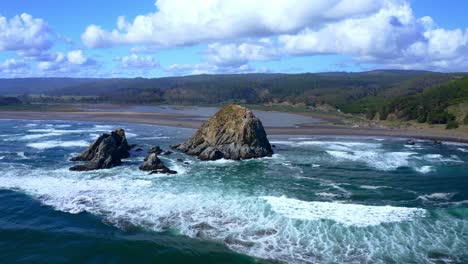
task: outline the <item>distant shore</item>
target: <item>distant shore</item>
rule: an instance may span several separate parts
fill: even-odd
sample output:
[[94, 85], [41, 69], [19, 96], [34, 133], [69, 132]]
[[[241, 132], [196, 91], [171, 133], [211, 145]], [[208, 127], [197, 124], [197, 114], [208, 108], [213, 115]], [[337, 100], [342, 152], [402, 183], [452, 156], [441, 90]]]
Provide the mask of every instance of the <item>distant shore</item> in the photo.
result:
[[[194, 115], [171, 113], [153, 113], [131, 112], [82, 111], [72, 112], [50, 112], [16, 111], [0, 111], [0, 119], [41, 120], [59, 120], [76, 121], [133, 123], [166, 126], [196, 129], [200, 127], [205, 120], [199, 116]], [[373, 136], [394, 137], [411, 138], [431, 140], [451, 141], [468, 143], [468, 134], [456, 131], [430, 131], [422, 129], [390, 129], [359, 127], [355, 127], [340, 125], [334, 125], [323, 123], [317, 123], [315, 124], [300, 124], [292, 126], [265, 126], [266, 132], [271, 135], [331, 135], [354, 136]]]

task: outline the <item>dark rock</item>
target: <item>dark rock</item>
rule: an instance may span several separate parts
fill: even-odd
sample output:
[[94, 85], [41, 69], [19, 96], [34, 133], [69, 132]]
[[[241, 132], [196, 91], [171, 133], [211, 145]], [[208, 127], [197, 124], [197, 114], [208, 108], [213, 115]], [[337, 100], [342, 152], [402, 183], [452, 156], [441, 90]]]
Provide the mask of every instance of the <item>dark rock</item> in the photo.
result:
[[144, 162], [139, 168], [140, 170], [145, 171], [149, 171], [152, 173], [150, 174], [156, 173], [160, 173], [175, 174], [178, 172], [168, 169], [164, 164], [157, 156], [156, 153], [150, 153], [146, 158]]
[[272, 148], [276, 148], [276, 145], [272, 144], [272, 146], [271, 144]]
[[191, 163], [187, 162], [184, 162], [185, 165], [189, 165]]
[[94, 142], [80, 155], [72, 158], [71, 161], [87, 161], [87, 164], [78, 165], [71, 167], [70, 170], [75, 171], [85, 171], [110, 168], [114, 166], [118, 166], [122, 163], [121, 159], [129, 158], [130, 154], [128, 152], [130, 148], [126, 139], [124, 130], [120, 128], [108, 134], [103, 134]]
[[260, 120], [248, 109], [238, 105], [227, 105], [220, 110], [209, 120], [202, 125], [202, 126], [190, 140], [185, 143], [178, 145], [173, 145], [172, 147], [203, 160], [231, 159], [235, 160], [257, 158], [271, 156], [273, 152], [262, 124]]
[[168, 150], [166, 152], [165, 150], [162, 154], [167, 156], [172, 154], [173, 152]]
[[142, 148], [138, 148], [134, 151], [139, 152], [143, 151], [143, 149]]
[[155, 153], [156, 155], [160, 155], [162, 153], [162, 149], [158, 146], [154, 146], [156, 147], [152, 147], [148, 152], [149, 154], [151, 153]]
[[417, 143], [413, 140], [408, 140], [406, 143], [406, 145], [414, 145]]
[[183, 162], [183, 159], [179, 158], [177, 158], [178, 163], [179, 162]]
[[438, 145], [442, 145], [442, 141], [436, 140], [435, 141], [434, 139], [433, 144]]

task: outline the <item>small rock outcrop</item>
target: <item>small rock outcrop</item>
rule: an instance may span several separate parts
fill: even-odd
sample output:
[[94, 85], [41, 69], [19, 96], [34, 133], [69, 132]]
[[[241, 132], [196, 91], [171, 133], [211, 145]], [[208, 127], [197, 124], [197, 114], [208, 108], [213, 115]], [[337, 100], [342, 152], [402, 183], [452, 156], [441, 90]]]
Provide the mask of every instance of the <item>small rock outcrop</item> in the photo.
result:
[[157, 155], [159, 155], [164, 151], [159, 147], [161, 146], [157, 146], [150, 148], [148, 151], [149, 154], [154, 153]]
[[192, 138], [185, 143], [177, 145], [173, 145], [172, 147], [203, 160], [231, 159], [235, 160], [257, 158], [271, 156], [273, 152], [262, 123], [249, 109], [238, 105], [231, 104], [224, 107], [205, 123], [201, 127]]
[[127, 158], [130, 156], [129, 151], [131, 147], [126, 140], [125, 131], [120, 128], [108, 134], [103, 134], [94, 142], [80, 155], [72, 158], [71, 161], [87, 161], [87, 164], [78, 165], [71, 167], [70, 170], [75, 171], [85, 171], [110, 168], [119, 165], [122, 163], [121, 159]]
[[162, 161], [158, 158], [156, 153], [150, 153], [145, 159], [144, 163], [139, 167], [140, 170], [145, 171], [149, 171], [152, 173], [160, 173], [175, 174], [178, 172], [171, 170], [164, 165]]

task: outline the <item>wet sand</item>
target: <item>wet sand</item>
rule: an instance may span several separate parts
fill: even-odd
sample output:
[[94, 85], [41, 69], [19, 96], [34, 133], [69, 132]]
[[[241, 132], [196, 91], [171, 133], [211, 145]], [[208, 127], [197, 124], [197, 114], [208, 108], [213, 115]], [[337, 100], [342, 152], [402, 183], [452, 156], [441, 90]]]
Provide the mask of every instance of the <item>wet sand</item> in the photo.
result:
[[[154, 113], [132, 112], [81, 111], [77, 112], [35, 112], [5, 111], [0, 113], [0, 119], [46, 120], [61, 120], [80, 121], [103, 122], [134, 123], [198, 129], [208, 117], [202, 117], [198, 115], [194, 115], [174, 113]], [[373, 136], [396, 137], [450, 141], [452, 141], [468, 143], [468, 134], [458, 131], [442, 131], [407, 129], [392, 129], [370, 128], [357, 128], [341, 125], [331, 125], [326, 123], [320, 122], [301, 124], [286, 126], [277, 126], [270, 122], [272, 125], [265, 124], [266, 133], [273, 135], [332, 135], [355, 136]], [[281, 122], [281, 113], [277, 113], [279, 118], [277, 122]]]

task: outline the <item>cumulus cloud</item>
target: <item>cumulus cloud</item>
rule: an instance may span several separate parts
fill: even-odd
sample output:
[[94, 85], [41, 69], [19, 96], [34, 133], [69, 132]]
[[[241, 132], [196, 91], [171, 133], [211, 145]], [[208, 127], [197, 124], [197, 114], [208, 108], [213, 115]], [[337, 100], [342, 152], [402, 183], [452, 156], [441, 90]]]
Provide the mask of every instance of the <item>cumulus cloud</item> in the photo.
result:
[[319, 54], [342, 54], [351, 56], [356, 63], [407, 69], [423, 69], [447, 71], [468, 69], [468, 29], [454, 29], [450, 30], [438, 27], [431, 17], [416, 18], [408, 0], [283, 0], [273, 1], [261, 0], [257, 1], [237, 0], [159, 0], [155, 2], [156, 12], [138, 16], [129, 22], [125, 17], [117, 18], [116, 27], [110, 31], [98, 25], [89, 25], [82, 35], [82, 41], [87, 47], [102, 48], [118, 45], [137, 45], [131, 48], [131, 53], [154, 52], [163, 48], [169, 48], [206, 43], [207, 47], [204, 53], [205, 62], [191, 65], [179, 65], [173, 69], [182, 72], [217, 72], [221, 69], [232, 71], [241, 67], [248, 67], [249, 62], [273, 60], [290, 56], [313, 56]]
[[23, 60], [12, 59], [8, 59], [1, 63], [0, 64], [0, 73], [4, 74], [6, 76], [16, 76], [24, 73], [24, 70], [28, 68], [28, 64]]
[[18, 53], [18, 55], [26, 57], [36, 57], [41, 56], [43, 52], [51, 48], [53, 44], [51, 34], [51, 30], [45, 21], [41, 19], [32, 17], [31, 15], [25, 13], [15, 16], [10, 19], [0, 15], [0, 51], [13, 51]]
[[410, 69], [454, 70], [466, 68], [467, 51], [468, 39], [468, 29], [446, 30], [438, 27], [430, 17], [416, 18], [413, 13], [408, 3], [402, 2], [394, 3], [388, 2], [386, 6], [373, 15], [359, 18], [351, 18], [329, 24], [318, 30], [305, 29], [298, 34], [280, 36], [278, 41], [282, 44], [285, 54], [294, 55], [341, 54], [354, 55], [357, 61], [377, 64], [387, 67]]
[[121, 65], [126, 68], [140, 69], [147, 70], [154, 69], [159, 67], [159, 64], [153, 57], [149, 56], [139, 56], [136, 54], [130, 54], [132, 55], [121, 57], [123, 58], [117, 58], [118, 61], [120, 61]]
[[200, 74], [229, 74], [252, 73], [262, 73], [269, 72], [269, 69], [265, 67], [255, 68], [247, 64], [239, 65], [217, 65], [209, 63], [200, 63], [198, 64], [174, 64], [169, 66], [164, 69], [168, 74], [175, 76], [193, 75]]
[[55, 59], [50, 61], [43, 61], [38, 64], [38, 68], [41, 72], [46, 73], [62, 73], [79, 72], [82, 68], [88, 67], [97, 66], [97, 62], [93, 59], [89, 58], [84, 54], [82, 50], [73, 50], [65, 54], [59, 51], [55, 55]]
[[237, 44], [231, 43], [230, 44], [214, 43], [209, 45], [205, 53], [207, 60], [215, 65], [232, 66], [238, 66], [246, 64], [251, 61], [267, 61], [280, 57], [280, 52], [269, 39], [261, 39], [257, 42], [249, 43], [241, 43]]
[[348, 17], [358, 17], [377, 11], [387, 0], [279, 0], [275, 1], [265, 0], [251, 1], [247, 0], [159, 0], [155, 3], [157, 12], [138, 16], [130, 23], [125, 17], [118, 17], [116, 28], [110, 31], [104, 29], [98, 25], [89, 25], [82, 35], [82, 41], [86, 46], [94, 48], [102, 48], [125, 44], [149, 44], [153, 46], [168, 47], [187, 45], [208, 41], [215, 41], [248, 37], [262, 37], [280, 34], [294, 33], [306, 27], [316, 27], [328, 22], [338, 21]]

